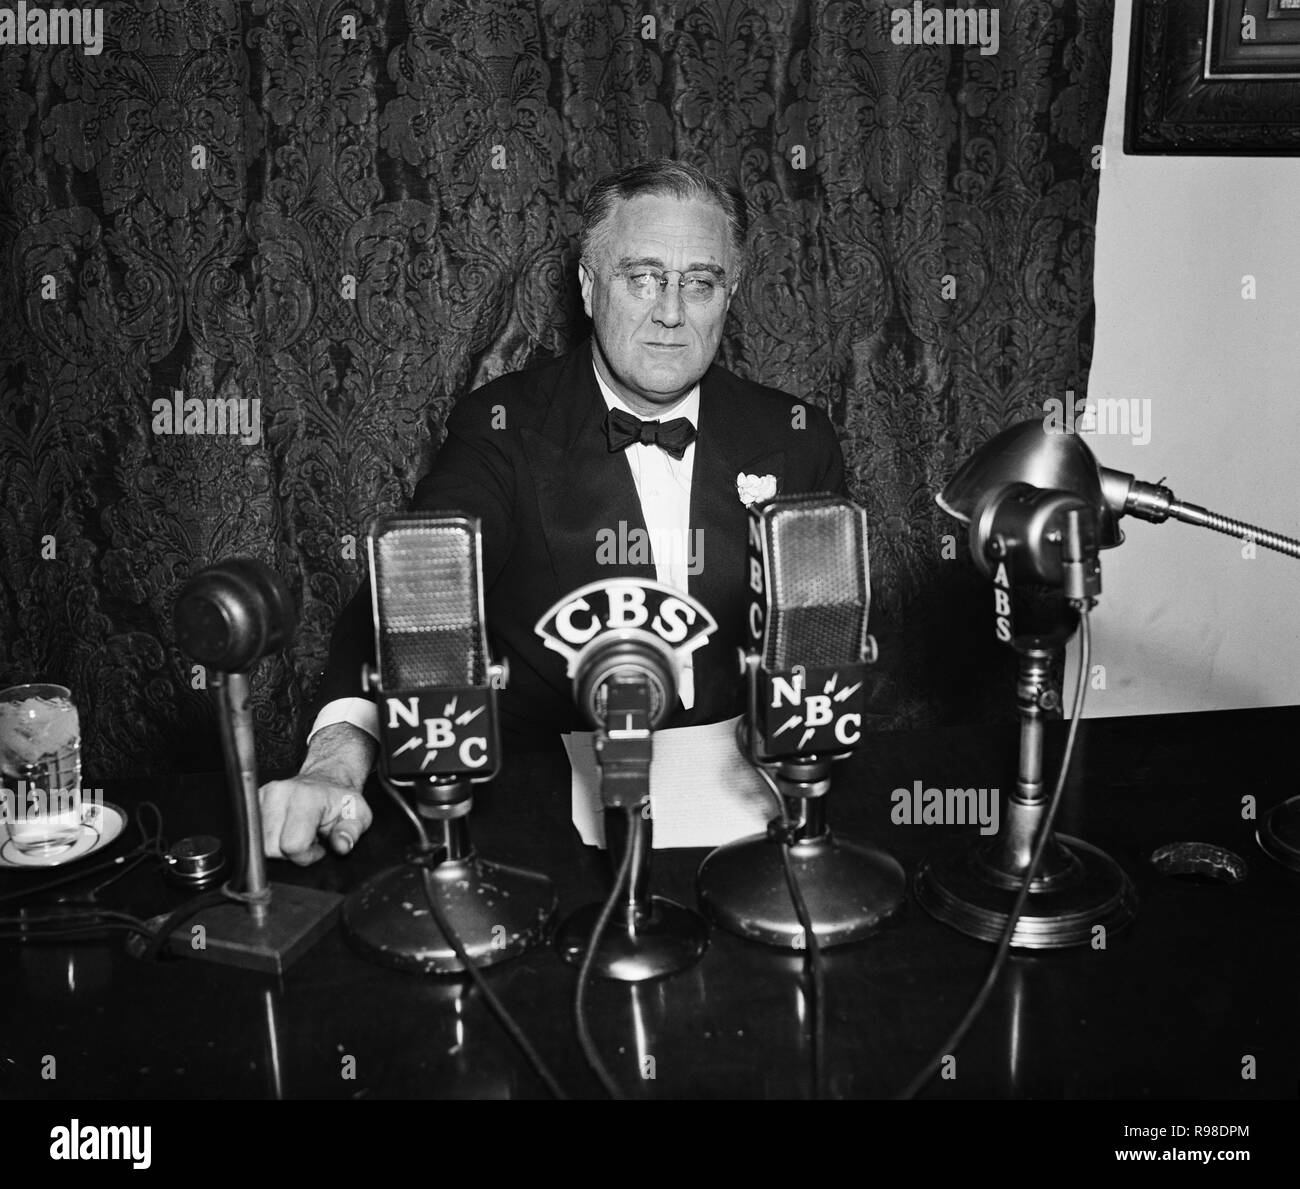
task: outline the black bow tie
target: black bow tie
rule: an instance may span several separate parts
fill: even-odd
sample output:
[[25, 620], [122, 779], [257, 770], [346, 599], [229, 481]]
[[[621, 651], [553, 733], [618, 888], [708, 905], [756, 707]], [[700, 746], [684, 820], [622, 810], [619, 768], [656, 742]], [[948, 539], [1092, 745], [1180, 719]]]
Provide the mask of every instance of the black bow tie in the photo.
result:
[[687, 448], [696, 436], [696, 429], [686, 417], [679, 417], [665, 423], [658, 420], [643, 421], [619, 409], [610, 409], [604, 425], [610, 453], [622, 451], [635, 442], [656, 445], [678, 460], [682, 459]]

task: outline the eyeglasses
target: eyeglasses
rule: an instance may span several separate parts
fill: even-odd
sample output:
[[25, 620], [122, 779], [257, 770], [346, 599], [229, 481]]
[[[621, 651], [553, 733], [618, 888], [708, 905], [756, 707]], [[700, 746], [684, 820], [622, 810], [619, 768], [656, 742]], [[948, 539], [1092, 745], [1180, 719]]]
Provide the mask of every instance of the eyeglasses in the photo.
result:
[[636, 299], [646, 302], [656, 301], [665, 292], [671, 276], [677, 275], [679, 288], [683, 301], [700, 305], [710, 302], [723, 285], [715, 275], [707, 273], [684, 273], [677, 270], [660, 270], [656, 268], [637, 267], [617, 274], [624, 278], [629, 292]]

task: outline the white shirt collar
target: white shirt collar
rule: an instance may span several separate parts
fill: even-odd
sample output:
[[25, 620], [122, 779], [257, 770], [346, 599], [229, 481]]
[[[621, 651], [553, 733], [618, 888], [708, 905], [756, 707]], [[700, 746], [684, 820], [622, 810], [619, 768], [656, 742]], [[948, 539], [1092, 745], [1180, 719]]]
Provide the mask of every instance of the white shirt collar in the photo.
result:
[[698, 382], [677, 404], [657, 418], [644, 416], [633, 411], [609, 386], [597, 370], [593, 361], [593, 367], [598, 385], [607, 408], [612, 409], [617, 408], [642, 420], [672, 420], [682, 416], [698, 429], [700, 398], [700, 386]]

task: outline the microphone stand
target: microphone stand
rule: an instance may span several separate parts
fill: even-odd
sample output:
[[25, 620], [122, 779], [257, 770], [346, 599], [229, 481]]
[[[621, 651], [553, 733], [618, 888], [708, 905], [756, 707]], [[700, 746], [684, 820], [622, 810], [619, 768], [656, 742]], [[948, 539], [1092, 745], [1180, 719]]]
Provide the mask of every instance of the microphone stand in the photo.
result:
[[[743, 938], [788, 949], [804, 947], [806, 938], [790, 897], [779, 847], [785, 844], [820, 947], [828, 947], [856, 941], [873, 934], [902, 908], [906, 897], [906, 880], [902, 867], [887, 851], [833, 834], [827, 823], [826, 799], [830, 790], [833, 755], [810, 755], [779, 760], [774, 777], [791, 823], [789, 838], [781, 836], [780, 819], [773, 819], [765, 835], [756, 835], [721, 846], [707, 856], [697, 874], [697, 891], [703, 909], [714, 923]], [[746, 653], [751, 732], [760, 721], [758, 703], [758, 653]], [[763, 771], [754, 754], [750, 760]]]
[[[1017, 710], [1020, 725], [1019, 758], [1015, 791], [1009, 796], [1000, 837], [921, 864], [915, 882], [916, 899], [930, 914], [970, 936], [991, 942], [1000, 942], [1031, 867], [1033, 852], [1050, 804], [1043, 783], [1043, 729], [1045, 713], [1056, 709], [1060, 700], [1050, 684], [1049, 669], [1054, 651], [1066, 642], [1076, 626], [1068, 617], [1042, 633], [1012, 633], [1011, 646], [1018, 655]], [[1046, 842], [1009, 945], [1034, 949], [1061, 948], [1089, 943], [1099, 925], [1108, 932], [1126, 926], [1136, 914], [1136, 895], [1130, 878], [1112, 858], [1087, 842], [1052, 831]], [[985, 557], [1008, 564], [1015, 550], [1033, 557], [1031, 572], [1060, 586], [1067, 604], [1079, 610], [1093, 607], [1101, 586], [1093, 511], [1069, 493], [1038, 492], [1040, 506], [1056, 510], [1051, 517], [1029, 517], [1023, 529], [1012, 514], [1002, 522], [1009, 537], [997, 529], [1003, 504], [1014, 514], [1033, 504], [1018, 504], [1016, 487], [995, 495], [974, 522], [987, 536]]]
[[[651, 690], [644, 676], [612, 679], [608, 685], [607, 707], [594, 743], [601, 770], [601, 793], [605, 811], [607, 854], [611, 857], [632, 850], [631, 872], [625, 894], [599, 939], [592, 936], [603, 905], [596, 902], [576, 911], [557, 932], [556, 948], [569, 965], [581, 966], [591, 944], [596, 946], [591, 972], [602, 978], [634, 983], [675, 973], [696, 962], [708, 946], [708, 927], [701, 917], [691, 909], [649, 892], [653, 825], [650, 810], [649, 777], [652, 757]], [[633, 809], [629, 828], [625, 808]]]
[[[916, 899], [931, 915], [966, 934], [993, 943], [1001, 939], [1018, 892], [1026, 875], [1048, 803], [1043, 778], [1043, 730], [1046, 713], [1056, 709], [1060, 699], [1050, 684], [1049, 671], [1053, 653], [1073, 632], [1067, 627], [1052, 636], [1017, 635], [1010, 642], [1018, 657], [1017, 710], [1020, 727], [1016, 789], [1007, 797], [1002, 829], [994, 839], [937, 860], [927, 859], [920, 865], [915, 882]], [[1034, 949], [1061, 948], [1091, 942], [1096, 925], [1112, 931], [1130, 922], [1136, 914], [1136, 895], [1129, 877], [1109, 855], [1084, 841], [1053, 831], [1047, 842], [1010, 945]]]
[[238, 832], [238, 875], [223, 889], [234, 902], [212, 906], [199, 911], [186, 923], [196, 943], [169, 942], [167, 952], [279, 975], [331, 927], [343, 900], [338, 894], [298, 885], [268, 883], [262, 846], [260, 805], [247, 672], [215, 672], [211, 683], [217, 706], [225, 771], [235, 807]]
[[[399, 783], [380, 769], [378, 779], [399, 807], [411, 817], [421, 841], [407, 854], [408, 861], [374, 876], [348, 897], [343, 910], [343, 930], [362, 955], [382, 965], [433, 974], [454, 974], [466, 969], [430, 912], [423, 875], [428, 871], [442, 919], [448, 922], [474, 966], [490, 966], [518, 956], [544, 938], [557, 902], [552, 882], [545, 875], [479, 858], [471, 841], [467, 819], [473, 806], [472, 781], [466, 776], [446, 776]], [[401, 790], [414, 791], [415, 813], [407, 806]], [[437, 824], [431, 839], [424, 822]]]

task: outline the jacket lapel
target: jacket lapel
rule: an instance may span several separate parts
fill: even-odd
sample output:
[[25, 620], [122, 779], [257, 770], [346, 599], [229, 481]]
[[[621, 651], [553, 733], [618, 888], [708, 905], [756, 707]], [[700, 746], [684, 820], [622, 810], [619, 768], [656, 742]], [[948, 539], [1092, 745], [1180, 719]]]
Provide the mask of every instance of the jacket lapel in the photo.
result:
[[692, 482], [690, 523], [702, 536], [702, 565], [699, 573], [690, 576], [689, 592], [718, 615], [737, 611], [745, 602], [739, 577], [745, 573], [749, 514], [737, 491], [737, 475], [743, 473], [777, 476], [779, 490], [785, 455], [784, 450], [751, 440], [752, 418], [747, 421], [744, 398], [728, 385], [718, 383], [716, 369], [711, 369], [702, 381], [700, 420]]
[[623, 542], [647, 541], [645, 521], [625, 454], [609, 452], [603, 426], [607, 410], [596, 382], [589, 344], [571, 353], [567, 366], [559, 374], [549, 409], [540, 431], [524, 430], [521, 439], [533, 476], [539, 504], [539, 516], [559, 596], [588, 583], [611, 577], [655, 578], [655, 569], [646, 544], [646, 564], [626, 564]]

